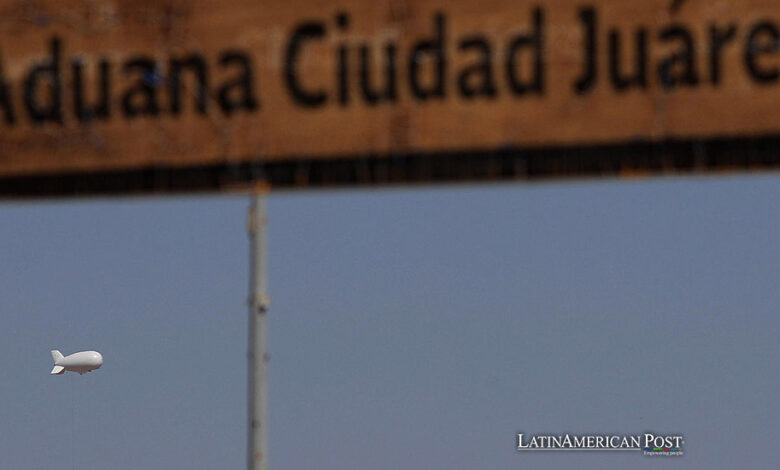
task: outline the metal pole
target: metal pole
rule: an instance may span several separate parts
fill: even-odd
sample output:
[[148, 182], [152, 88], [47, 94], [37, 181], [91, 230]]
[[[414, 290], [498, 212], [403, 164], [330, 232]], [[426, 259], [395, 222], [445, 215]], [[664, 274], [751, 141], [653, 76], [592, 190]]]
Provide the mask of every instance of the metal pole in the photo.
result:
[[260, 188], [253, 196], [248, 215], [248, 232], [250, 240], [250, 280], [248, 358], [248, 470], [268, 470], [267, 437], [267, 382], [266, 377], [268, 357], [266, 353], [266, 320], [269, 301], [267, 293], [267, 242], [266, 235], [267, 223], [266, 200], [267, 188]]

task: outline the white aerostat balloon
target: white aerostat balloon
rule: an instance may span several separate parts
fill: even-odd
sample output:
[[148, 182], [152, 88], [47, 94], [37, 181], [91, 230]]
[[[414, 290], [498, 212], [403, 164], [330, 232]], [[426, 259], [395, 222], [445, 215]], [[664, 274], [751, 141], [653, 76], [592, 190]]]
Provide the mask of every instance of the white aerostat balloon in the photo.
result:
[[82, 375], [87, 372], [100, 368], [103, 363], [103, 357], [98, 351], [84, 351], [78, 352], [65, 356], [58, 350], [52, 350], [51, 354], [54, 361], [54, 366], [50, 373], [52, 375], [60, 375], [67, 371], [77, 372]]

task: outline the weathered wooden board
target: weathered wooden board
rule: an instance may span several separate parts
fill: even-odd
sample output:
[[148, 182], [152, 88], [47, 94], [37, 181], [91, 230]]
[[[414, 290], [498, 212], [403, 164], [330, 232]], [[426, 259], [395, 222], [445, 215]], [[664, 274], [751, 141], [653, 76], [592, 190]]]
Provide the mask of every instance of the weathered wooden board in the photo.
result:
[[254, 0], [0, 0], [0, 178], [153, 168], [226, 167], [254, 162], [284, 162], [498, 150], [582, 147], [687, 139], [743, 138], [780, 135], [780, 1], [764, 0], [588, 0], [374, 0], [258, 2]]

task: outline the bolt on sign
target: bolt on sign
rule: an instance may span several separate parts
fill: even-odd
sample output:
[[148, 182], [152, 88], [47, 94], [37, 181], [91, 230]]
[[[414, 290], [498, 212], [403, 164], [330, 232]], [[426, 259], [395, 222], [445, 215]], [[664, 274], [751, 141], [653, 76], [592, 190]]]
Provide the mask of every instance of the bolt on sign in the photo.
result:
[[742, 139], [775, 139], [780, 133], [780, 2], [769, 0], [534, 0], [409, 0], [368, 2], [363, 0], [268, 2], [239, 0], [41, 0], [34, 2], [0, 1], [0, 190], [42, 177], [112, 174], [120, 180], [123, 174], [156, 169], [173, 173], [195, 168], [229, 169], [252, 165], [267, 169], [286, 164], [383, 160], [395, 156], [441, 156], [455, 162], [463, 154], [473, 161], [494, 151], [605, 148], [629, 144]]

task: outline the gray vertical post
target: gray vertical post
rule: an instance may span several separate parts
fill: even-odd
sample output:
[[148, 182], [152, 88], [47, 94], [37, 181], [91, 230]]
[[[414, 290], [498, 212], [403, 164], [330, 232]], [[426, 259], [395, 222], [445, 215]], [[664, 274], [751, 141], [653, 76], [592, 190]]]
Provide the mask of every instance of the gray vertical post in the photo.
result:
[[248, 470], [268, 470], [267, 437], [267, 388], [266, 373], [268, 357], [266, 353], [266, 320], [269, 301], [267, 293], [267, 244], [266, 237], [267, 221], [266, 202], [267, 188], [260, 188], [253, 195], [248, 215], [248, 232], [250, 240], [250, 282], [249, 313], [248, 360]]

